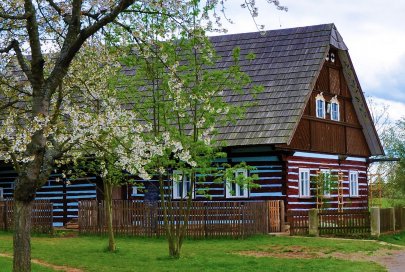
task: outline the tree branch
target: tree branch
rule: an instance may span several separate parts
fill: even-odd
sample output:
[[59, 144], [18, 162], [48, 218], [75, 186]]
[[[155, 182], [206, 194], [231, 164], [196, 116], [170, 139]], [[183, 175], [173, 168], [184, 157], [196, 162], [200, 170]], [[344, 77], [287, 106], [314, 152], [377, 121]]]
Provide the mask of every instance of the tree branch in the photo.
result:
[[55, 11], [60, 15], [62, 15], [63, 12], [61, 8], [52, 0], [46, 0]]
[[53, 114], [53, 116], [51, 120], [51, 124], [55, 124], [57, 120], [60, 115], [60, 111], [63, 100], [63, 88], [61, 83], [58, 89], [58, 95], [54, 109]]
[[[9, 154], [13, 163], [13, 165], [17, 173], [20, 174], [21, 172], [20, 164], [19, 163], [16, 156], [13, 152], [9, 152]], [[3, 143], [7, 146], [8, 150], [10, 150], [10, 144], [8, 140], [4, 138], [3, 139]]]
[[17, 59], [18, 63], [22, 70], [30, 81], [31, 81], [32, 77], [32, 73], [25, 60], [22, 52], [19, 46], [19, 42], [16, 40], [12, 40], [10, 44], [6, 48], [0, 49], [0, 53], [8, 53], [12, 48], [16, 54]]
[[101, 15], [105, 14], [106, 12], [106, 10], [103, 10], [98, 13], [91, 13], [88, 11], [82, 11], [81, 14], [97, 21]]
[[33, 87], [34, 91], [38, 86], [42, 85], [44, 77], [44, 73], [43, 69], [44, 61], [41, 49], [40, 37], [38, 27], [38, 22], [36, 16], [36, 11], [34, 6], [31, 0], [25, 0], [24, 6], [26, 14], [30, 14], [27, 19], [26, 24], [27, 33], [28, 33], [32, 59], [31, 62], [31, 67], [32, 71], [35, 71], [29, 79]]
[[[108, 13], [93, 24], [81, 30], [78, 34], [73, 40], [74, 33], [73, 28], [69, 29], [63, 46], [59, 58], [56, 63], [54, 68], [46, 81], [47, 88], [49, 91], [46, 95], [48, 98], [52, 96], [53, 93], [61, 82], [63, 78], [67, 73], [67, 69], [77, 52], [78, 52], [85, 41], [103, 27], [114, 20], [121, 12], [129, 7], [136, 0], [120, 0], [118, 4]], [[73, 7], [72, 18], [74, 18], [73, 12], [78, 12]]]
[[85, 40], [87, 38], [109, 23], [113, 21], [119, 14], [121, 12], [127, 9], [135, 0], [121, 0], [113, 10], [109, 13], [108, 13], [98, 21], [84, 29], [81, 32], [77, 42], [78, 42], [83, 39]]
[[8, 53], [12, 48], [13, 50], [13, 47], [14, 39], [8, 46], [4, 48], [0, 48], [0, 53]]
[[0, 111], [1, 111], [5, 109], [10, 107], [19, 102], [19, 100], [12, 100], [5, 104], [0, 106]]
[[36, 0], [38, 8], [39, 11], [42, 17], [46, 22], [51, 29], [61, 38], [63, 38], [62, 34], [53, 26], [51, 21], [49, 20], [48, 16], [46, 16], [43, 12], [42, 8], [39, 2], [39, 0]]
[[28, 11], [27, 13], [19, 15], [9, 15], [11, 14], [0, 13], [0, 18], [14, 20], [26, 20], [30, 15], [30, 14]]

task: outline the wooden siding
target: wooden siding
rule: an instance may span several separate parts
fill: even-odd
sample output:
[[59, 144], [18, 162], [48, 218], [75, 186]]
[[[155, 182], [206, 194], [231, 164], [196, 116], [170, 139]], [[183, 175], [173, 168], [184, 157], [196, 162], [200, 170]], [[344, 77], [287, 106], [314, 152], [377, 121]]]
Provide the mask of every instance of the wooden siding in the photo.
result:
[[[369, 157], [371, 154], [363, 132], [363, 130], [358, 119], [353, 105], [352, 98], [348, 90], [337, 53], [335, 52], [336, 59], [335, 63], [326, 61], [321, 71], [305, 110], [290, 144], [288, 145], [280, 145], [277, 147], [297, 150], [306, 151], [353, 156]], [[322, 93], [327, 103], [336, 95], [339, 102], [340, 120], [336, 121], [331, 120], [330, 113], [326, 113], [326, 119], [316, 118], [316, 95]]]
[[[343, 174], [343, 179], [344, 209], [352, 209], [367, 208], [368, 204], [367, 162], [347, 160], [328, 159], [320, 158], [312, 158], [296, 156], [291, 156], [286, 158], [288, 171], [287, 178], [287, 210], [307, 210], [312, 208], [316, 208], [316, 187], [313, 181], [316, 177], [317, 173], [320, 169], [330, 169], [332, 175], [336, 175], [341, 171]], [[299, 198], [299, 169], [301, 168], [310, 169], [311, 187], [310, 189], [311, 197], [303, 198]], [[358, 171], [359, 197], [350, 197], [349, 192], [349, 171]], [[331, 197], [326, 200], [329, 209], [338, 209], [338, 201], [337, 190], [332, 190]]]
[[[249, 175], [257, 174], [259, 179], [254, 182], [259, 185], [259, 188], [250, 188], [248, 198], [237, 198], [227, 199], [225, 196], [225, 183], [213, 181], [218, 177], [208, 174], [197, 174], [197, 179], [195, 191], [195, 200], [202, 201], [209, 199], [221, 201], [227, 200], [231, 201], [240, 200], [284, 200], [286, 195], [285, 178], [285, 173], [283, 163], [279, 160], [278, 156], [268, 156], [248, 154], [235, 154], [227, 159], [229, 159], [228, 163], [233, 164], [244, 162], [248, 165], [253, 167], [253, 169], [249, 171]], [[151, 181], [155, 186], [159, 186], [157, 180], [144, 181], [140, 179], [135, 179], [137, 190], [133, 191], [132, 186], [128, 186], [128, 199], [141, 200], [145, 198], [145, 185]], [[171, 182], [167, 179], [165, 189], [169, 189], [168, 186], [171, 186]]]
[[[53, 222], [54, 226], [62, 226], [69, 221], [78, 217], [78, 202], [81, 200], [90, 200], [97, 199], [96, 186], [96, 177], [92, 176], [82, 178], [63, 180], [61, 173], [53, 173], [45, 185], [39, 189], [36, 195], [36, 200], [49, 200], [53, 205]], [[17, 175], [11, 166], [3, 165], [0, 168], [0, 187], [3, 188], [5, 198], [12, 198], [14, 190], [14, 182]]]

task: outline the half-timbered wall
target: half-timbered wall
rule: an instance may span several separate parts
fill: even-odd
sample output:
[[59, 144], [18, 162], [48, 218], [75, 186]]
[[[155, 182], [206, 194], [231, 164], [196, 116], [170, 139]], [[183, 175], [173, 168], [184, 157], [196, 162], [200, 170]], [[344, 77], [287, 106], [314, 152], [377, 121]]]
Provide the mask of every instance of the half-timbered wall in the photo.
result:
[[[316, 179], [318, 171], [322, 169], [330, 170], [332, 175], [338, 175], [339, 171], [343, 173], [343, 197], [344, 209], [351, 209], [368, 208], [367, 164], [364, 159], [352, 160], [354, 159], [339, 160], [336, 156], [313, 154], [315, 155], [303, 156], [290, 156], [286, 158], [286, 167], [288, 171], [287, 176], [287, 210], [307, 210], [312, 208], [316, 208]], [[310, 169], [310, 173], [311, 185], [310, 187], [311, 197], [299, 197], [299, 168]], [[350, 197], [349, 186], [349, 171], [358, 171], [359, 197]], [[338, 195], [337, 188], [331, 191], [330, 198], [324, 199], [324, 208], [337, 209], [338, 207]]]
[[[89, 200], [97, 198], [96, 184], [96, 177], [92, 176], [74, 179], [63, 179], [61, 173], [53, 173], [47, 182], [36, 194], [36, 200], [50, 200], [53, 204], [53, 218], [54, 226], [61, 226], [78, 216], [78, 202], [81, 200]], [[4, 198], [12, 198], [14, 190], [14, 182], [17, 175], [11, 166], [2, 165], [0, 168], [0, 188], [3, 188]]]
[[[351, 96], [343, 74], [342, 67], [337, 52], [332, 50], [335, 55], [335, 62], [325, 61], [317, 80], [310, 98], [307, 104], [290, 145], [281, 145], [280, 147], [296, 150], [353, 156], [370, 157], [370, 152], [359, 121], [356, 115]], [[316, 117], [316, 96], [322, 94], [328, 104], [335, 95], [339, 103], [340, 121], [331, 120], [331, 112], [327, 110], [325, 119]]]

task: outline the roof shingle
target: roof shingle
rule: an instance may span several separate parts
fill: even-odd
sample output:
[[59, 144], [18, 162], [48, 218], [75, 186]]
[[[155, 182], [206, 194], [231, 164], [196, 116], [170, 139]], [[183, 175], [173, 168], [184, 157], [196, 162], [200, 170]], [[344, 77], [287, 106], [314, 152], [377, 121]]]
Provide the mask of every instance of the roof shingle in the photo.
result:
[[[312, 91], [311, 87], [319, 71], [332, 39], [338, 46], [346, 48], [338, 32], [332, 30], [336, 28], [331, 24], [322, 25], [258, 32], [227, 35], [211, 37], [211, 41], [216, 49], [217, 54], [221, 57], [217, 67], [225, 67], [233, 63], [232, 50], [236, 47], [240, 47], [241, 69], [249, 75], [253, 84], [264, 86], [264, 91], [255, 98], [255, 105], [247, 109], [246, 116], [232, 124], [225, 125], [218, 128], [217, 140], [225, 141], [228, 146], [263, 144], [273, 144], [288, 143], [304, 109], [307, 95]], [[240, 103], [252, 101], [251, 95], [229, 95], [225, 94], [225, 101], [233, 103]], [[247, 60], [246, 55], [253, 53], [256, 57], [252, 60]]]

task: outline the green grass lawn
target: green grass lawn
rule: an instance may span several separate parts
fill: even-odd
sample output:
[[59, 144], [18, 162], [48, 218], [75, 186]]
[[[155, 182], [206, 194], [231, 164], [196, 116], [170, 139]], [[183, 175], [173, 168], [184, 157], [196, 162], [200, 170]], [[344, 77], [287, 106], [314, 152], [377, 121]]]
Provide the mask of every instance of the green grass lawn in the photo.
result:
[[[13, 259], [9, 258], [0, 257], [0, 271], [5, 272], [12, 271], [12, 260]], [[36, 264], [33, 264], [32, 267], [32, 271], [35, 272], [51, 272], [56, 271]]]
[[[352, 271], [371, 272], [386, 271], [375, 263], [337, 259], [327, 255], [336, 252], [343, 252], [349, 254], [353, 252], [363, 252], [369, 254], [384, 246], [369, 241], [349, 240], [340, 240], [320, 238], [258, 236], [243, 240], [230, 240], [226, 239], [210, 240], [187, 240], [184, 245], [181, 258], [177, 260], [168, 258], [166, 241], [162, 239], [148, 238], [117, 238], [119, 251], [115, 253], [107, 253], [104, 249], [107, 242], [106, 238], [88, 236], [65, 238], [56, 238], [40, 236], [32, 238], [32, 257], [50, 263], [58, 265], [65, 265], [89, 271], [192, 271], [279, 271], [287, 272], [312, 271]], [[325, 258], [305, 259], [294, 258], [286, 259], [277, 257], [262, 257], [248, 256], [237, 254], [243, 251], [260, 253], [273, 252], [281, 252], [292, 253], [292, 249], [300, 251], [304, 250], [310, 252], [325, 252]], [[0, 253], [12, 253], [12, 234], [0, 232]], [[0, 266], [11, 268], [11, 259], [0, 258]], [[40, 270], [36, 265], [33, 271], [50, 271], [48, 270]]]
[[405, 231], [402, 231], [402, 232], [395, 234], [384, 235], [380, 236], [379, 240], [381, 240], [386, 242], [403, 246], [405, 246]]

